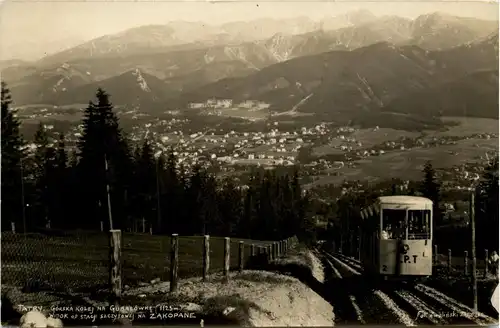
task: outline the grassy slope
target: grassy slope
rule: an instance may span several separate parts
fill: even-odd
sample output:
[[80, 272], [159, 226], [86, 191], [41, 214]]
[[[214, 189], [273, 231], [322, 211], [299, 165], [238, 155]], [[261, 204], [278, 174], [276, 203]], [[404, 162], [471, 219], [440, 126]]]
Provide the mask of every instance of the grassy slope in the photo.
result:
[[[446, 256], [440, 254], [439, 259], [439, 264], [434, 266], [433, 275], [426, 283], [426, 285], [436, 288], [448, 296], [453, 298], [471, 307], [473, 306], [472, 277], [472, 271], [471, 260], [469, 260], [468, 273], [469, 274], [465, 275], [464, 259], [459, 257], [452, 257], [452, 270], [448, 270], [446, 263]], [[489, 273], [485, 275], [484, 270], [484, 261], [478, 258], [476, 271], [477, 273], [477, 288], [478, 310], [481, 312], [493, 317], [498, 317], [498, 314], [491, 304], [491, 298], [495, 288], [498, 284], [498, 278]]]
[[[134, 288], [127, 288], [124, 292], [121, 305], [155, 306], [166, 304], [183, 309], [183, 312], [196, 314], [190, 319], [153, 319], [148, 315], [139, 320], [136, 312], [134, 324], [138, 325], [157, 324], [173, 324], [177, 323], [198, 324], [202, 318], [206, 324], [234, 324], [258, 326], [303, 324], [310, 323], [317, 325], [330, 325], [332, 307], [307, 287], [288, 275], [296, 276], [302, 280], [313, 275], [314, 261], [306, 248], [301, 246], [291, 249], [287, 256], [271, 263], [260, 262], [253, 268], [261, 271], [247, 270], [240, 272], [231, 272], [227, 283], [219, 272], [211, 274], [205, 283], [198, 276], [180, 280], [177, 292], [169, 293], [169, 282], [162, 282], [147, 284]], [[59, 302], [59, 306], [80, 305], [104, 305], [105, 293], [101, 291], [94, 294], [92, 299], [100, 299], [99, 303], [84, 298], [68, 297], [62, 301], [56, 297], [48, 297], [43, 304], [47, 307]], [[189, 256], [185, 253], [190, 250], [194, 254], [201, 238], [191, 237], [180, 240], [180, 256]], [[14, 303], [19, 304], [41, 304], [39, 300], [32, 297], [28, 294], [10, 293], [16, 297]], [[127, 239], [135, 242], [136, 249], [147, 247], [147, 240], [150, 236], [136, 235]], [[11, 323], [16, 323], [20, 316], [2, 314], [5, 318], [9, 317]], [[89, 323], [80, 321], [63, 320], [65, 325]], [[98, 319], [92, 324], [113, 324], [108, 320]], [[229, 315], [221, 314], [228, 306], [234, 309]], [[219, 253], [215, 241], [212, 248], [215, 254]], [[193, 274], [200, 267], [192, 262]], [[92, 280], [92, 270], [87, 269], [88, 279]], [[94, 242], [99, 241], [94, 234], [89, 236]], [[75, 251], [67, 253], [67, 257], [76, 255]], [[213, 271], [217, 271], [218, 266], [215, 261]], [[69, 242], [74, 248], [77, 241]], [[62, 248], [63, 242], [59, 241], [58, 246]], [[82, 251], [78, 256], [83, 258], [84, 255]], [[47, 251], [43, 251], [43, 255], [47, 257]], [[275, 272], [264, 271], [260, 270], [270, 270]], [[189, 306], [189, 310], [184, 306]]]
[[[2, 283], [17, 286], [23, 286], [28, 279], [36, 280], [43, 287], [60, 290], [71, 288], [76, 291], [87, 291], [92, 290], [96, 287], [106, 285], [108, 280], [108, 264], [109, 252], [107, 236], [103, 233], [80, 232], [68, 234], [64, 236], [50, 236], [39, 234], [15, 235], [8, 233], [2, 233]], [[141, 281], [149, 281], [156, 278], [163, 280], [168, 280], [170, 267], [170, 237], [141, 234], [124, 233], [122, 253], [123, 265], [123, 285], [134, 285]], [[184, 278], [202, 274], [202, 260], [203, 236], [187, 237], [179, 236], [179, 277]], [[220, 237], [211, 237], [211, 259], [210, 272], [221, 271], [223, 266], [223, 257], [224, 239]], [[231, 239], [231, 266], [235, 267], [238, 263], [238, 244], [241, 239]], [[245, 254], [248, 258], [250, 241], [243, 239], [246, 243]], [[255, 244], [266, 244], [266, 242], [251, 241]]]
[[[287, 255], [270, 263], [260, 262], [244, 271], [230, 273], [228, 282], [224, 282], [223, 277], [219, 274], [215, 274], [209, 277], [207, 282], [203, 282], [200, 278], [191, 278], [181, 281], [177, 292], [173, 294], [158, 294], [154, 291], [168, 288], [168, 282], [161, 286], [147, 286], [126, 292], [128, 302], [134, 304], [156, 304], [161, 303], [178, 304], [195, 303], [199, 307], [197, 324], [200, 318], [204, 318], [205, 324], [219, 324], [226, 323], [255, 326], [281, 325], [285, 326], [302, 324], [329, 325], [331, 318], [331, 306], [305, 285], [310, 285], [315, 265], [308, 249], [300, 244], [289, 251]], [[220, 314], [228, 307], [233, 307], [234, 311], [229, 315], [225, 316]], [[139, 295], [148, 295], [146, 300]], [[290, 276], [298, 278], [303, 284]], [[307, 305], [315, 303], [313, 307]]]

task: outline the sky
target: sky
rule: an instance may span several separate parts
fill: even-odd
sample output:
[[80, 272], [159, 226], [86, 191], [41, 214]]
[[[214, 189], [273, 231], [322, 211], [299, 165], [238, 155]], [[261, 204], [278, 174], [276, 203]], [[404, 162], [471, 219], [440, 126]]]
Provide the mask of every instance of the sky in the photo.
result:
[[261, 18], [288, 18], [300, 16], [307, 16], [313, 19], [320, 19], [329, 15], [334, 16], [357, 9], [368, 9], [376, 15], [397, 15], [410, 18], [426, 13], [439, 11], [459, 16], [465, 16], [493, 20], [498, 20], [498, 2], [476, 1], [375, 1], [368, 2], [354, 1], [231, 1], [210, 2], [206, 1], [126, 1], [120, 0], [74, 1], [70, 0], [36, 1], [18, 1], [4, 0], [0, 6], [0, 36], [1, 52], [5, 53], [10, 47], [29, 48], [41, 43], [83, 42], [92, 38], [121, 31], [137, 26], [151, 24], [165, 24], [174, 20], [201, 21], [215, 25], [231, 21], [246, 21]]

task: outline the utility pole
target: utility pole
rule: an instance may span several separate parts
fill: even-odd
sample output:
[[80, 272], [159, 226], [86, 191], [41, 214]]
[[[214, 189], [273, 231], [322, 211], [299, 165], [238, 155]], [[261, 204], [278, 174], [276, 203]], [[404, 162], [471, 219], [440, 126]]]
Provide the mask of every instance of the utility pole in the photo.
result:
[[470, 207], [469, 211], [470, 215], [470, 221], [472, 236], [472, 275], [472, 280], [473, 302], [473, 307], [474, 311], [478, 311], [477, 288], [477, 283], [476, 256], [475, 219], [475, 187], [471, 194], [470, 199]]
[[113, 224], [112, 215], [111, 204], [110, 191], [109, 180], [108, 175], [109, 177], [108, 170], [108, 163], [106, 154], [104, 154], [105, 168], [106, 189], [107, 194], [108, 214], [110, 229], [111, 230], [113, 230]]

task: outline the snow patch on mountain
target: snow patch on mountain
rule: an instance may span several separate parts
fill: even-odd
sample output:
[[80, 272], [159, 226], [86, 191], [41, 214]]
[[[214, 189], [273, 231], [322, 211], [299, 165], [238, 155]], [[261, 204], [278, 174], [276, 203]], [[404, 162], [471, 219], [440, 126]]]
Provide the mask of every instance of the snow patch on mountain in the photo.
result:
[[139, 69], [135, 69], [135, 70], [132, 74], [137, 77], [137, 82], [141, 89], [146, 92], [151, 92], [150, 88], [148, 86], [146, 81], [143, 77]]
[[[70, 80], [70, 78], [68, 77], [61, 77], [63, 78], [59, 79], [53, 87], [52, 89], [54, 93], [59, 91], [59, 90], [60, 87], [65, 80]], [[64, 87], [60, 89], [62, 91], [66, 91], [66, 88]]]

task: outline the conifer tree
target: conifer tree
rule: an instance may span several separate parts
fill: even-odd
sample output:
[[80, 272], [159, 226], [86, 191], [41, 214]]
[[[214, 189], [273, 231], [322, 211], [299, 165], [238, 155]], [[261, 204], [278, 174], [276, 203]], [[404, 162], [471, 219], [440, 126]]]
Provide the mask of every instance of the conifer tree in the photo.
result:
[[243, 232], [242, 218], [243, 214], [242, 198], [242, 194], [235, 184], [233, 178], [226, 178], [222, 183], [222, 188], [219, 200], [220, 221], [224, 226], [224, 235], [231, 236], [238, 236], [240, 232]]
[[187, 180], [188, 184], [186, 187], [186, 215], [180, 227], [180, 231], [189, 231], [195, 232], [198, 234], [205, 234], [210, 233], [203, 213], [204, 199], [203, 189], [206, 177], [202, 169], [199, 165], [195, 165], [192, 170], [191, 177]]
[[135, 156], [139, 156], [135, 158], [135, 176], [134, 178], [136, 183], [133, 191], [136, 195], [135, 199], [136, 207], [136, 213], [134, 213], [137, 219], [141, 220], [144, 219], [150, 224], [157, 221], [155, 219], [156, 198], [156, 165], [153, 150], [149, 140], [145, 139], [139, 150], [136, 150]]
[[499, 205], [499, 162], [497, 156], [486, 168], [476, 189], [476, 214], [477, 228], [476, 233], [482, 237], [478, 241], [483, 244], [483, 247], [490, 249], [498, 250], [498, 246], [499, 238], [498, 234], [499, 224], [499, 215], [498, 211]]
[[[113, 222], [113, 228], [119, 228], [124, 221], [125, 191], [131, 172], [131, 160], [127, 141], [122, 134], [117, 117], [113, 111], [113, 106], [109, 99], [109, 95], [103, 90], [99, 88], [96, 93], [97, 103], [90, 101], [84, 113], [82, 134], [78, 142], [79, 158], [78, 174], [81, 187], [81, 202], [80, 211], [87, 226], [95, 228], [99, 227], [99, 220], [111, 224], [110, 215]], [[109, 195], [112, 204], [111, 209], [107, 208], [108, 199], [107, 184], [110, 190]], [[107, 164], [108, 170], [105, 170]]]
[[[164, 157], [163, 153], [161, 157], [162, 165], [159, 167], [164, 168], [162, 176], [161, 183], [162, 196], [161, 201], [162, 215], [161, 230], [170, 233], [177, 231], [178, 223], [182, 220], [183, 214], [183, 203], [184, 199], [183, 194], [183, 186], [179, 171], [177, 168], [177, 158], [174, 154], [174, 151], [170, 148]], [[166, 156], [165, 164], [163, 161]]]
[[421, 184], [420, 189], [423, 196], [428, 198], [433, 201], [433, 221], [434, 227], [438, 226], [441, 224], [443, 216], [440, 205], [441, 201], [441, 186], [437, 179], [436, 173], [430, 161], [425, 164], [423, 171], [424, 178]]
[[16, 118], [14, 110], [10, 108], [12, 101], [8, 87], [4, 82], [1, 82], [1, 165], [2, 177], [1, 190], [2, 204], [1, 208], [2, 216], [2, 230], [10, 229], [10, 222], [14, 222], [21, 228], [21, 221], [24, 203], [22, 193], [24, 176], [22, 167], [24, 154], [22, 148], [24, 143], [19, 130], [20, 126], [20, 121]]
[[230, 222], [222, 221], [219, 215], [219, 206], [223, 190], [219, 190], [219, 186], [218, 182], [213, 174], [209, 174], [206, 170], [204, 170], [202, 182], [201, 197], [200, 201], [201, 203], [201, 210], [200, 212], [202, 223], [204, 227], [200, 232], [205, 235], [207, 232], [220, 234], [225, 229], [229, 231], [225, 234], [231, 236], [231, 230], [226, 228], [230, 226]]
[[55, 189], [53, 203], [54, 205], [52, 219], [55, 227], [62, 228], [67, 227], [67, 223], [65, 219], [65, 215], [71, 215], [70, 207], [66, 207], [70, 204], [72, 198], [69, 178], [68, 159], [68, 155], [66, 149], [65, 136], [61, 132], [59, 135], [55, 157], [55, 168], [53, 184]]
[[54, 199], [57, 192], [57, 186], [54, 182], [56, 169], [56, 152], [50, 143], [48, 134], [43, 124], [40, 123], [34, 137], [34, 144], [37, 146], [32, 163], [33, 167], [32, 166], [34, 181], [34, 197], [32, 207], [33, 212], [32, 223], [38, 227], [42, 227], [46, 225], [51, 218], [51, 211], [56, 204]]

